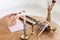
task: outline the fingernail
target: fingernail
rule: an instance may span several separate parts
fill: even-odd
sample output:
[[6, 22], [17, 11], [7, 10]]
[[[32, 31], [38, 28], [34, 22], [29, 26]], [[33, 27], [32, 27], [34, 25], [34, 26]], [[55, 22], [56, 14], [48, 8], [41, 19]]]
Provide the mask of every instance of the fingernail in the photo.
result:
[[13, 14], [16, 15], [18, 14]]

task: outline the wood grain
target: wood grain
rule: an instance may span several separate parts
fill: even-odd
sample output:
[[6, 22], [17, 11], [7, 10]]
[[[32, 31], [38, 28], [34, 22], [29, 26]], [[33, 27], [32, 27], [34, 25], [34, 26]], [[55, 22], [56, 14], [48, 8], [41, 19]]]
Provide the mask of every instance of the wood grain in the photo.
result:
[[[31, 25], [27, 24], [26, 23], [27, 27], [26, 26], [27, 30], [27, 33], [29, 37], [29, 40], [60, 40], [60, 26], [58, 26], [55, 22], [51, 22], [51, 26], [57, 27], [57, 30], [54, 32], [50, 32], [44, 31], [38, 38], [37, 36], [37, 32], [36, 34], [37, 31], [38, 25], [35, 25], [34, 28], [34, 32], [36, 33], [35, 35], [31, 35], [31, 31], [32, 33], [31, 29]], [[0, 27], [0, 40], [21, 40], [20, 37], [23, 33], [23, 30], [12, 33], [11, 33], [7, 27]], [[42, 22], [46, 21], [44, 20], [46, 19], [38, 16], [32, 16], [32, 17], [37, 19], [41, 21]], [[3, 31], [2, 32], [2, 30], [3, 30]]]

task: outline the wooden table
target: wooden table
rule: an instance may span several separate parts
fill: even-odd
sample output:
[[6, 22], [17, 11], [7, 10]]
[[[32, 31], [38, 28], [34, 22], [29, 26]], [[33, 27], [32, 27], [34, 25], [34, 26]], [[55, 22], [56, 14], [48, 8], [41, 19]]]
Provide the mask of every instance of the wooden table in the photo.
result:
[[[55, 22], [51, 22], [51, 26], [57, 27], [57, 29], [54, 33], [48, 32], [44, 31], [46, 32], [43, 32], [37, 39], [36, 33], [35, 35], [31, 35], [31, 25], [27, 24], [26, 23], [27, 27], [27, 33], [29, 37], [29, 40], [60, 40], [60, 26], [58, 26]], [[0, 27], [1, 30], [2, 28], [2, 31], [0, 31], [0, 40], [22, 40], [20, 38], [23, 33], [23, 30], [21, 30], [17, 32], [11, 33], [7, 27]], [[46, 19], [38, 16], [32, 16], [32, 17], [37, 19], [41, 21], [42, 22], [46, 21], [44, 20]], [[35, 28], [34, 32], [35, 31], [37, 30], [35, 29], [39, 26], [35, 26], [34, 28]]]

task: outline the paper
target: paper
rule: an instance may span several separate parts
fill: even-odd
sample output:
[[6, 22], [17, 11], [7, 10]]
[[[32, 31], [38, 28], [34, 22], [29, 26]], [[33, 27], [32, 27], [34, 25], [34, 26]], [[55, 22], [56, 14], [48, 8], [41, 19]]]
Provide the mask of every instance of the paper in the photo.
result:
[[16, 23], [17, 24], [11, 27], [8, 27], [11, 32], [15, 32], [21, 30], [23, 30], [23, 23], [19, 20], [17, 20]]

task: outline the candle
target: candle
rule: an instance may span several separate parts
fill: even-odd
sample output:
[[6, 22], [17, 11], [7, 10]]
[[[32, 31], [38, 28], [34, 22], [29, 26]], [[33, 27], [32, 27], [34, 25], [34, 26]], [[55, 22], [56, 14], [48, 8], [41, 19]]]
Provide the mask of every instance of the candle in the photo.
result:
[[26, 36], [26, 20], [25, 11], [23, 11], [24, 15], [23, 13], [24, 17], [24, 33]]
[[[26, 16], [25, 16], [25, 11], [24, 10], [22, 12], [19, 12], [19, 14], [23, 15], [24, 16], [24, 35], [26, 35]], [[22, 14], [21, 13], [22, 13]]]

